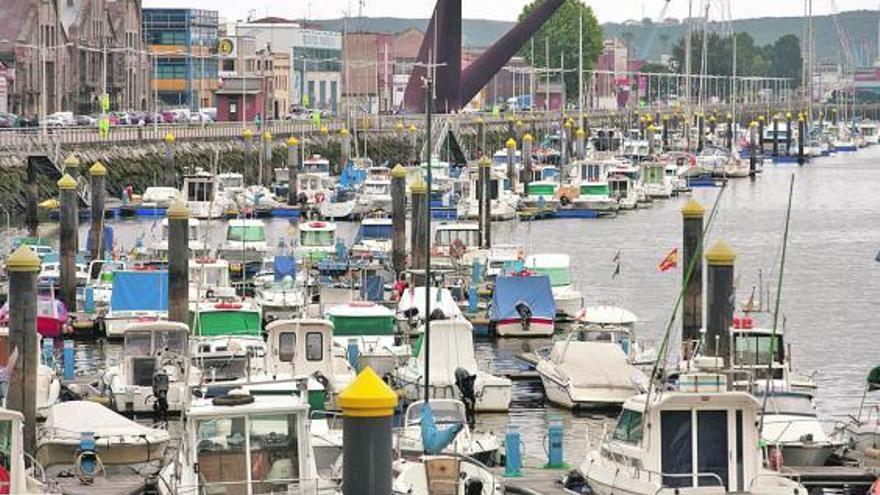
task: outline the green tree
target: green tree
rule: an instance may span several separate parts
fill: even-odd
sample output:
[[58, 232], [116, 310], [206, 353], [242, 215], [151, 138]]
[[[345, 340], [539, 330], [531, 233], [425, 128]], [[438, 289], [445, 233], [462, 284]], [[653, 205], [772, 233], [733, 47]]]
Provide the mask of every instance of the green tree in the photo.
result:
[[[583, 18], [583, 67], [585, 71], [592, 68], [603, 48], [602, 30], [591, 8], [579, 0], [566, 0], [534, 36], [534, 52], [528, 42], [519, 52], [529, 63], [538, 68], [548, 67], [559, 69], [563, 59], [566, 69], [565, 80], [565, 93], [568, 100], [577, 100], [578, 75], [576, 70], [568, 72], [571, 68], [577, 69], [578, 62], [579, 17]], [[533, 0], [523, 8], [519, 18], [521, 20], [545, 0]], [[549, 47], [550, 60], [548, 65], [545, 55], [545, 40]]]
[[781, 37], [771, 46], [768, 45], [769, 49], [768, 57], [770, 74], [768, 76], [792, 78], [794, 87], [800, 87], [802, 66], [803, 62], [801, 54], [800, 40], [796, 35], [788, 34]]

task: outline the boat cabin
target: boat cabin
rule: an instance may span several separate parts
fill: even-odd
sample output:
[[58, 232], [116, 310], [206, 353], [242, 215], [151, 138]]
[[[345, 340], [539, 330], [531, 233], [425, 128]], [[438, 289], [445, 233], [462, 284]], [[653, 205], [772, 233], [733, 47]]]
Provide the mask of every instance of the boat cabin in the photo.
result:
[[189, 315], [190, 327], [194, 336], [216, 337], [221, 336], [260, 336], [262, 324], [260, 311], [252, 303], [245, 301], [239, 302], [234, 301], [203, 301], [190, 304]]
[[269, 323], [266, 327], [268, 350], [266, 357], [266, 371], [273, 375], [286, 372], [296, 376], [303, 376], [318, 373], [326, 377], [334, 377], [336, 373], [334, 366], [333, 343], [333, 323], [327, 320], [319, 319], [298, 319], [294, 320], [279, 320]]
[[123, 362], [123, 375], [127, 377], [128, 385], [147, 387], [152, 387], [154, 376], [158, 370], [166, 369], [165, 364], [171, 363], [179, 373], [175, 380], [182, 380], [184, 371], [184, 358], [186, 354], [189, 330], [185, 324], [171, 321], [155, 321], [129, 324], [124, 331]]
[[243, 191], [245, 187], [243, 174], [239, 173], [229, 172], [227, 173], [217, 174], [217, 180], [220, 190], [226, 192], [239, 192]]
[[730, 331], [732, 339], [731, 355], [731, 361], [735, 369], [746, 370], [750, 372], [753, 380], [766, 380], [769, 372], [772, 380], [781, 380], [786, 378], [786, 357], [783, 330], [777, 329], [775, 336], [772, 329], [755, 327], [752, 318], [745, 316], [734, 316]]
[[700, 493], [750, 492], [761, 473], [761, 451], [755, 426], [760, 405], [753, 395], [742, 392], [727, 392], [723, 375], [700, 374], [693, 376], [683, 375], [682, 389], [691, 386], [697, 387], [693, 392], [679, 391], [658, 393], [650, 397], [651, 403], [646, 407], [647, 395], [639, 395], [626, 401], [610, 439], [603, 444], [600, 455], [619, 466], [624, 465], [630, 472], [626, 480], [620, 480], [624, 487], [628, 483], [640, 488], [628, 491], [639, 493], [654, 493], [663, 488], [676, 489], [676, 493], [688, 493], [690, 488], [698, 489]]
[[299, 225], [299, 241], [295, 253], [298, 258], [305, 258], [322, 259], [327, 256], [336, 251], [336, 224], [331, 222], [317, 221], [311, 221]]
[[226, 238], [227, 243], [239, 243], [245, 245], [251, 243], [266, 243], [266, 238], [265, 225], [261, 220], [255, 219], [233, 219], [228, 222]]
[[434, 234], [434, 244], [440, 248], [447, 248], [457, 243], [461, 243], [467, 250], [479, 248], [480, 236], [479, 225], [470, 223], [443, 223], [438, 225]]
[[609, 196], [609, 190], [607, 180], [607, 172], [609, 165], [608, 163], [599, 161], [586, 161], [580, 162], [578, 170], [580, 179], [579, 188], [580, 196]]
[[366, 181], [391, 181], [391, 171], [388, 167], [380, 166], [374, 166], [367, 169]]
[[222, 493], [228, 495], [247, 495], [263, 493], [318, 493], [321, 482], [318, 477], [308, 426], [309, 407], [305, 401], [294, 395], [281, 396], [255, 396], [252, 402], [241, 401], [241, 405], [219, 405], [208, 400], [193, 404], [187, 415], [185, 445], [181, 450], [182, 459], [177, 465], [181, 472], [166, 477], [176, 483], [173, 493]]
[[301, 168], [303, 173], [307, 173], [328, 176], [330, 175], [330, 164], [328, 160], [320, 155], [316, 154], [303, 161]]
[[0, 465], [6, 472], [7, 478], [0, 480], [0, 493], [15, 494], [29, 493], [27, 474], [25, 469], [23, 441], [24, 418], [20, 412], [0, 408], [0, 454], [2, 454], [2, 461]]
[[201, 203], [209, 203], [215, 200], [218, 187], [216, 176], [210, 173], [202, 171], [199, 171], [192, 174], [184, 175], [183, 180], [183, 190], [187, 202]]

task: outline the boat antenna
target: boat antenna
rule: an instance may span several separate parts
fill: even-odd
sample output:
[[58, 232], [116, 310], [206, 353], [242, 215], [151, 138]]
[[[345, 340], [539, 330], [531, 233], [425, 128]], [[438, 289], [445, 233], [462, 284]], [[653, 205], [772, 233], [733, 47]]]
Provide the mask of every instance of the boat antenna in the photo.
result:
[[763, 431], [764, 421], [764, 415], [763, 413], [766, 409], [768, 396], [772, 390], [771, 389], [773, 368], [773, 358], [776, 353], [778, 321], [781, 298], [781, 292], [784, 273], [792, 203], [794, 181], [795, 177], [793, 173], [790, 179], [789, 194], [785, 220], [780, 265], [780, 270], [779, 277], [777, 281], [776, 296], [773, 314], [773, 324], [770, 342], [770, 355], [768, 361], [768, 369], [762, 407], [761, 419], [759, 429], [759, 434]]
[[[700, 251], [699, 256], [694, 256], [690, 259], [686, 270], [685, 277], [663, 334], [663, 339], [651, 372], [645, 405], [645, 414], [650, 403], [651, 393], [659, 379], [660, 371], [660, 363], [665, 361], [668, 352], [671, 333], [673, 325], [675, 321], [688, 284], [695, 270], [696, 265], [702, 254]], [[726, 187], [722, 187], [716, 197], [700, 238], [700, 246], [702, 246], [707, 235], [712, 227], [718, 211], [720, 202]], [[662, 391], [662, 386], [657, 388]], [[644, 420], [641, 427], [644, 428]]]
[[432, 55], [429, 53], [430, 67], [425, 72], [426, 127], [426, 144], [425, 149], [427, 166], [426, 173], [426, 186], [427, 190], [425, 200], [428, 204], [425, 209], [426, 221], [424, 248], [425, 252], [425, 270], [424, 274], [425, 296], [424, 331], [423, 345], [425, 360], [424, 390], [425, 396], [425, 402], [428, 403], [430, 398], [430, 316], [431, 312], [430, 307], [431, 300], [430, 293], [432, 275], [431, 270], [431, 217], [430, 208], [432, 185], [432, 169], [431, 164], [432, 144], [431, 114], [434, 100], [433, 95], [433, 62]]

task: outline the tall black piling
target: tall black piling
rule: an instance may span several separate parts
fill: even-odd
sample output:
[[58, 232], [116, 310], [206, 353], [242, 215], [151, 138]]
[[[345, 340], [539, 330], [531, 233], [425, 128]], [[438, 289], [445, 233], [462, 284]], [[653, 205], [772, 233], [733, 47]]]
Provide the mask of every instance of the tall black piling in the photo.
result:
[[57, 183], [59, 191], [60, 212], [59, 217], [60, 225], [59, 246], [60, 280], [60, 299], [71, 313], [76, 311], [76, 263], [78, 220], [78, 206], [77, 183], [70, 175], [66, 174]]
[[480, 226], [481, 244], [483, 248], [491, 248], [492, 221], [491, 202], [491, 185], [492, 163], [488, 156], [483, 156], [478, 163], [479, 177], [478, 186], [479, 190], [480, 212], [480, 218], [479, 222]]
[[532, 163], [532, 152], [533, 138], [531, 134], [527, 132], [524, 135], [522, 139], [522, 146], [521, 153], [523, 169], [523, 186], [522, 190], [524, 195], [528, 197], [529, 191], [529, 185], [533, 178]]
[[805, 161], [804, 153], [805, 143], [807, 138], [806, 125], [806, 121], [803, 114], [800, 114], [798, 118], [798, 164], [803, 165]]
[[90, 175], [91, 205], [90, 233], [91, 245], [91, 260], [104, 259], [103, 238], [104, 214], [105, 206], [105, 196], [106, 192], [105, 185], [107, 170], [105, 166], [99, 161], [93, 164], [89, 171]]
[[25, 193], [26, 191], [26, 226], [28, 231], [28, 235], [32, 237], [38, 237], [38, 226], [39, 222], [37, 205], [39, 200], [37, 184], [38, 172], [39, 171], [38, 156], [28, 156], [27, 161], [27, 179]]
[[512, 138], [510, 138], [505, 142], [507, 157], [507, 177], [511, 193], [516, 195], [517, 189], [517, 171], [515, 157], [517, 145], [516, 141]]
[[773, 140], [772, 147], [773, 145], [772, 156], [775, 157], [779, 157], [779, 117], [775, 115], [773, 117], [773, 126], [772, 128]]
[[[702, 240], [705, 209], [697, 201], [690, 199], [681, 210], [683, 222], [682, 261], [682, 282], [684, 286], [684, 298], [682, 308], [682, 333], [683, 357], [686, 359], [690, 357], [695, 344], [700, 339], [700, 330], [702, 326], [702, 306], [703, 290], [702, 277], [703, 271], [702, 248]], [[694, 266], [688, 278], [688, 272], [692, 262]]]
[[752, 121], [749, 126], [749, 177], [754, 180], [757, 172], [758, 148], [757, 144], [759, 139], [758, 123], [756, 121]]
[[272, 163], [273, 137], [271, 133], [267, 130], [262, 133], [262, 149], [260, 155], [260, 184], [265, 187], [271, 186], [273, 178], [274, 170]]
[[287, 203], [290, 207], [297, 204], [298, 188], [298, 175], [299, 167], [298, 163], [299, 157], [299, 140], [292, 135], [287, 141], [288, 154], [287, 159], [288, 186]]
[[790, 157], [791, 153], [792, 128], [792, 116], [791, 112], [786, 112], [786, 125], [785, 148], [785, 155]]
[[243, 180], [245, 186], [253, 185], [256, 183], [254, 166], [253, 163], [253, 131], [247, 127], [242, 133], [244, 154], [243, 159]]
[[9, 276], [9, 331], [8, 360], [17, 351], [17, 357], [10, 377], [6, 394], [6, 408], [23, 413], [24, 421], [23, 447], [26, 454], [32, 456], [36, 455], [36, 419], [37, 380], [39, 369], [39, 335], [37, 331], [37, 279], [41, 264], [39, 257], [26, 245], [22, 245], [7, 260], [6, 265]]
[[730, 355], [730, 328], [735, 307], [734, 292], [734, 265], [736, 254], [730, 246], [722, 240], [718, 240], [706, 253], [705, 258], [708, 266], [707, 287], [707, 312], [705, 340], [703, 344], [705, 355], [725, 358], [726, 365]]
[[168, 314], [169, 320], [188, 324], [189, 288], [189, 224], [190, 212], [182, 201], [177, 201], [170, 206], [166, 213], [168, 221], [168, 275], [169, 279], [168, 304]]
[[411, 200], [411, 268], [421, 273], [414, 278], [415, 286], [423, 285], [424, 275], [427, 265], [427, 237], [428, 221], [427, 217], [429, 206], [428, 191], [426, 182], [420, 178], [410, 186]]
[[401, 274], [406, 268], [406, 170], [401, 164], [397, 164], [391, 171], [392, 223], [393, 228], [392, 235], [392, 265], [396, 274]]

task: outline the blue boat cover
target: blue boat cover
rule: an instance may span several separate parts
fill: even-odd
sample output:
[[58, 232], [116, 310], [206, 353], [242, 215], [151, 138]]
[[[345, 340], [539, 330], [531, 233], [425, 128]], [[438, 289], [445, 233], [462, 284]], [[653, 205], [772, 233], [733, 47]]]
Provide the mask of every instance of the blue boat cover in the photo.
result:
[[168, 311], [168, 272], [163, 270], [153, 271], [114, 271], [110, 307], [112, 311]]
[[516, 309], [517, 304], [524, 303], [530, 308], [533, 317], [553, 318], [556, 313], [556, 306], [554, 301], [549, 277], [545, 275], [535, 275], [531, 276], [501, 276], [496, 279], [493, 293], [490, 317], [490, 321], [498, 321], [513, 318], [521, 318]]
[[343, 169], [341, 174], [337, 182], [337, 187], [345, 189], [350, 189], [364, 182], [366, 175], [366, 171], [357, 169], [352, 161], [349, 161]]
[[295, 260], [293, 256], [287, 256], [277, 255], [274, 259], [274, 280], [278, 281], [281, 280], [288, 275], [295, 279], [296, 269]]
[[393, 225], [366, 225], [362, 224], [359, 229], [354, 242], [357, 243], [365, 239], [373, 239], [382, 240], [391, 239], [393, 232]]
[[380, 302], [384, 300], [384, 284], [381, 276], [368, 276], [366, 280], [361, 292], [362, 297], [368, 301], [376, 302]]

